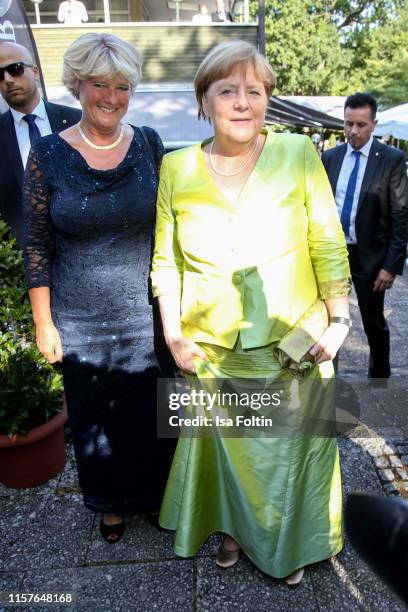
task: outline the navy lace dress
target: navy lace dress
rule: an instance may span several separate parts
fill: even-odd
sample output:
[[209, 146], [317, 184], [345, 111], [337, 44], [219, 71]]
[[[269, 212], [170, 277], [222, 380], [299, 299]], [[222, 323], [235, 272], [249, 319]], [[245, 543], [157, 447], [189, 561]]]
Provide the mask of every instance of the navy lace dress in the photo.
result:
[[155, 166], [160, 164], [163, 148], [160, 138], [152, 129], [144, 128], [155, 157], [155, 164], [139, 129], [134, 128], [134, 136], [124, 160], [113, 170], [98, 170], [90, 167], [80, 153], [58, 135], [53, 134], [39, 140], [31, 151], [25, 176], [24, 195], [26, 280], [29, 288], [50, 286], [52, 317], [62, 339], [64, 357], [62, 366], [65, 391], [79, 477], [85, 504], [90, 510], [117, 513], [150, 511], [159, 507], [174, 448], [173, 441], [156, 439], [156, 383], [158, 371], [153, 345], [153, 318], [148, 296], [148, 283], [157, 186]]

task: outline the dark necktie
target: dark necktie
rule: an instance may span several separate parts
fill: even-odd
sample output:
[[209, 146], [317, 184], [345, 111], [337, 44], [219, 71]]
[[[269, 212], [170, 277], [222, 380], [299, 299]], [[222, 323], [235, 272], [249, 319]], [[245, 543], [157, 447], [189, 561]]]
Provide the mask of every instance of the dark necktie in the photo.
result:
[[348, 181], [343, 207], [341, 213], [341, 222], [345, 235], [349, 237], [351, 213], [352, 209], [358, 174], [361, 154], [361, 152], [353, 150], [352, 154], [355, 158], [355, 162]]
[[30, 143], [32, 147], [40, 137], [41, 139], [41, 134], [39, 129], [35, 122], [36, 116], [35, 114], [28, 114], [23, 117], [23, 118], [28, 124], [29, 129], [29, 133]]

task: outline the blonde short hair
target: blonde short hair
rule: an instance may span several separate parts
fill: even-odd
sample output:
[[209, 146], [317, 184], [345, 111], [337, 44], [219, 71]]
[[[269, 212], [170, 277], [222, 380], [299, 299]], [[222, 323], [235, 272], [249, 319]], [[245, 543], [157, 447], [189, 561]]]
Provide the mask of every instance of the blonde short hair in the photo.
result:
[[142, 55], [134, 46], [114, 35], [106, 33], [88, 33], [82, 35], [71, 44], [66, 51], [63, 58], [63, 68], [62, 79], [63, 83], [74, 97], [78, 98], [79, 82], [94, 77], [106, 77], [113, 78], [119, 74], [127, 80], [133, 92], [141, 78]]
[[239, 40], [233, 40], [220, 43], [209, 52], [200, 65], [194, 78], [195, 93], [199, 108], [198, 114], [198, 118], [208, 119], [205, 114], [203, 108], [203, 97], [210, 86], [216, 81], [227, 77], [236, 67], [240, 65], [244, 68], [249, 65], [253, 66], [256, 76], [263, 82], [266, 93], [269, 97], [276, 85], [276, 76], [274, 70], [264, 56], [258, 52], [256, 48], [251, 44], [245, 41]]

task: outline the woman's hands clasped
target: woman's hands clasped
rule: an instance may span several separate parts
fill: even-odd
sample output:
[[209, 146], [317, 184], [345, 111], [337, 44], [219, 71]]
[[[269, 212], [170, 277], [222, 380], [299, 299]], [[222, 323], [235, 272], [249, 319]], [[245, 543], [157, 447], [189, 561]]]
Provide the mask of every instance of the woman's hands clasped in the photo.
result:
[[207, 358], [206, 355], [199, 345], [182, 335], [180, 335], [168, 341], [168, 346], [177, 365], [181, 370], [190, 373], [195, 373], [194, 357], [198, 357], [206, 362]]
[[334, 358], [347, 337], [349, 331], [349, 327], [341, 323], [331, 323], [322, 335], [318, 342], [310, 349], [309, 353], [315, 357], [315, 363], [319, 364]]
[[63, 356], [62, 344], [58, 330], [53, 323], [48, 323], [36, 326], [36, 343], [39, 350], [49, 363], [62, 362]]

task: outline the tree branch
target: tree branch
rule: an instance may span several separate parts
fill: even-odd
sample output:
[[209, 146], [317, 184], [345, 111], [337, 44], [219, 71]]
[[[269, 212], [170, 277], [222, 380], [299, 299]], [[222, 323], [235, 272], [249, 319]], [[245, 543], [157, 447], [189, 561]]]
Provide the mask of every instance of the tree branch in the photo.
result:
[[361, 15], [365, 8], [365, 6], [363, 6], [358, 9], [347, 15], [343, 21], [338, 27], [338, 29], [341, 29], [353, 23]]

